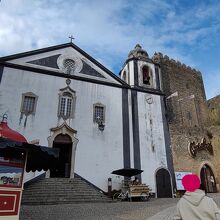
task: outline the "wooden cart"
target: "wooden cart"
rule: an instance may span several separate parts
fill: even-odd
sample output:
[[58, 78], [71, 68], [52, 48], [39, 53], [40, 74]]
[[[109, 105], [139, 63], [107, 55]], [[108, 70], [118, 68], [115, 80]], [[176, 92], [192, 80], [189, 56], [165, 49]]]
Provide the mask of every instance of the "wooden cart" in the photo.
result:
[[124, 168], [122, 169], [116, 170], [111, 173], [114, 174], [122, 176], [127, 177], [129, 177], [128, 178], [122, 181], [121, 191], [120, 192], [116, 192], [113, 196], [113, 200], [117, 200], [121, 201], [124, 200], [128, 200], [132, 201], [132, 198], [137, 197], [138, 197], [143, 201], [148, 201], [150, 198], [150, 194], [151, 190], [148, 185], [144, 184], [141, 184], [137, 182], [132, 181], [129, 179], [133, 176], [136, 176], [143, 172], [143, 170], [136, 169], [132, 168]]
[[150, 198], [150, 192], [151, 190], [148, 185], [144, 184], [140, 184], [136, 185], [129, 185], [128, 192], [128, 199], [132, 200], [132, 198], [137, 197], [141, 197], [139, 198], [143, 201], [148, 201]]

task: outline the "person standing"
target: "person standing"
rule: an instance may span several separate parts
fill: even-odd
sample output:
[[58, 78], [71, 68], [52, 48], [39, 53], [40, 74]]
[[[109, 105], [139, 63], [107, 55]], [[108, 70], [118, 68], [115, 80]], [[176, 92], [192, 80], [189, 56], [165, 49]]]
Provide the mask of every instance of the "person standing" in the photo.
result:
[[198, 176], [194, 174], [190, 174], [185, 176], [182, 180], [182, 183], [186, 191], [182, 198], [181, 198], [177, 204], [177, 213], [173, 219], [176, 220], [220, 220], [220, 211], [218, 207], [212, 198], [208, 197], [203, 190], [199, 189], [200, 185], [200, 180]]

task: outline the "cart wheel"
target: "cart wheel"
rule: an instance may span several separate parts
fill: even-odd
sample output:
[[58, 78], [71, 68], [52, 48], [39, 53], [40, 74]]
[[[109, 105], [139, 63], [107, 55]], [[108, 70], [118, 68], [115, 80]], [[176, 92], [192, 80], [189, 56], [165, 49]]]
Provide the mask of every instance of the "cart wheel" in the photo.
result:
[[141, 200], [144, 201], [149, 201], [150, 199], [150, 195], [146, 193], [142, 193], [141, 196]]
[[121, 197], [121, 193], [117, 192], [115, 194], [114, 192], [113, 199], [115, 201], [121, 201], [122, 200]]

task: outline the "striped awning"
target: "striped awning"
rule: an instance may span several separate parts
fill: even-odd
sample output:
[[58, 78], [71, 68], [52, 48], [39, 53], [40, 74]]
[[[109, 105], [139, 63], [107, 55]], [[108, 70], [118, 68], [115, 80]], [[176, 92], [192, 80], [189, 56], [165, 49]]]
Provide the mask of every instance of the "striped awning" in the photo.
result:
[[59, 149], [55, 148], [51, 148], [43, 146], [31, 144], [24, 142], [19, 142], [4, 138], [0, 138], [0, 156], [3, 157], [16, 157], [16, 156], [19, 152], [23, 151], [27, 153], [27, 157], [26, 170], [27, 172], [32, 171], [38, 171], [45, 170], [45, 171], [53, 167], [56, 163], [59, 156]]

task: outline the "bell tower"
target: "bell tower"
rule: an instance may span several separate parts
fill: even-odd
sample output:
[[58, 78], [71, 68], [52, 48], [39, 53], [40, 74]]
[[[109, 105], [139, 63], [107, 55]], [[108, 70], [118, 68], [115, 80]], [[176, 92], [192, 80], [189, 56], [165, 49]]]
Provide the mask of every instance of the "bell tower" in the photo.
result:
[[129, 52], [128, 57], [121, 72], [121, 79], [123, 80], [131, 86], [134, 87], [140, 87], [143, 89], [160, 89], [160, 79], [159, 81], [160, 70], [159, 65], [155, 64], [149, 57], [147, 51], [146, 51], [138, 44], [137, 44], [134, 49]]

